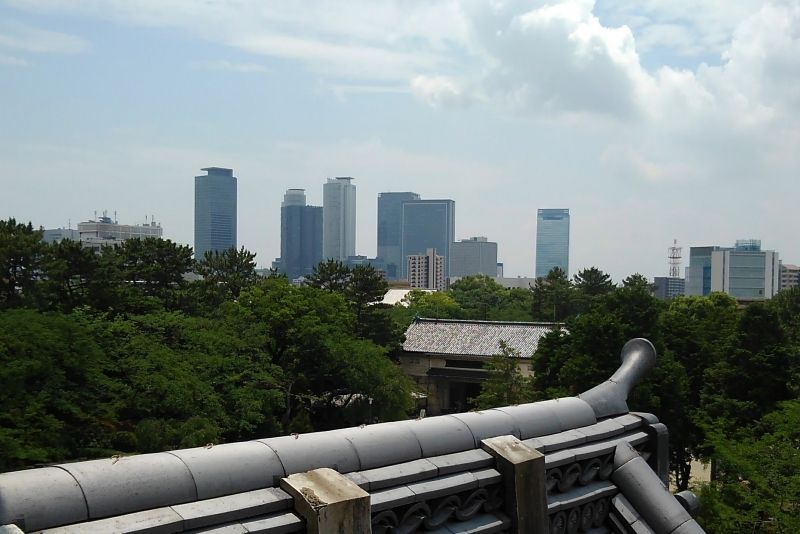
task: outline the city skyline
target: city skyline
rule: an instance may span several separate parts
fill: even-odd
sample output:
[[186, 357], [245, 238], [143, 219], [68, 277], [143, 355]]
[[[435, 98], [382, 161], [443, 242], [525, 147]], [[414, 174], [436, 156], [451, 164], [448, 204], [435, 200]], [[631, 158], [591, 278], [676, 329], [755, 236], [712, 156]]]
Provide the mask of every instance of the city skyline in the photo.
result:
[[794, 91], [800, 70], [800, 12], [795, 1], [688, 4], [684, 1], [657, 3], [566, 1], [403, 3], [279, 3], [195, 3], [72, 2], [1, 0], [0, 13], [0, 122], [0, 159], [3, 163], [0, 214], [54, 229], [88, 217], [97, 206], [118, 210], [120, 217], [134, 222], [154, 213], [173, 241], [193, 245], [192, 186], [197, 167], [212, 164], [236, 169], [239, 185], [237, 244], [255, 252], [263, 268], [280, 254], [280, 196], [287, 188], [306, 188], [311, 204], [322, 204], [320, 184], [327, 176], [348, 175], [358, 178], [358, 254], [376, 255], [376, 198], [381, 191], [416, 191], [425, 198], [453, 198], [459, 205], [457, 240], [483, 234], [498, 242], [506, 276], [533, 275], [536, 208], [568, 205], [572, 219], [570, 271], [596, 265], [618, 281], [637, 271], [649, 277], [667, 274], [666, 249], [675, 237], [684, 247], [730, 243], [741, 236], [756, 235], [788, 263], [800, 262], [800, 246], [793, 223], [800, 186], [800, 105]]

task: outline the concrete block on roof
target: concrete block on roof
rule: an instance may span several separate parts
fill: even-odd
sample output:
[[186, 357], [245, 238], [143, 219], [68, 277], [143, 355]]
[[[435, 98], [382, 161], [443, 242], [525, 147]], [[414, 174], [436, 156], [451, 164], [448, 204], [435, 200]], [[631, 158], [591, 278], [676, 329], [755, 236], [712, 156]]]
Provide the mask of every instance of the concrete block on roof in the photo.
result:
[[88, 512], [83, 494], [76, 480], [64, 470], [54, 467], [41, 468], [0, 474], [0, 525], [15, 524], [25, 530], [37, 530], [57, 525], [66, 524], [88, 520]]
[[326, 468], [291, 475], [281, 480], [281, 487], [293, 496], [295, 511], [306, 520], [306, 531], [310, 534], [324, 534], [341, 532], [354, 533], [371, 533], [371, 520], [370, 495], [335, 470]]
[[520, 431], [520, 439], [527, 439], [557, 433], [561, 431], [561, 424], [553, 409], [553, 404], [548, 401], [498, 408], [496, 410], [501, 411], [509, 415], [513, 418], [515, 425]]
[[304, 521], [294, 513], [287, 512], [272, 515], [242, 522], [241, 524], [249, 534], [287, 534], [297, 532], [304, 532]]
[[112, 458], [67, 464], [57, 466], [67, 471], [77, 480], [85, 496], [88, 507], [89, 519], [95, 519], [188, 502], [197, 500], [196, 488], [190, 472], [184, 463], [174, 455], [167, 453], [156, 453]]
[[17, 527], [17, 526], [13, 524], [7, 525], [0, 525], [0, 534], [24, 534], [24, 532]]
[[463, 422], [470, 428], [475, 440], [475, 447], [480, 447], [480, 442], [484, 439], [504, 435], [513, 435], [520, 438], [520, 430], [517, 426], [514, 419], [507, 413], [501, 410], [493, 409], [488, 410], [453, 414], [450, 416], [456, 418]]
[[422, 457], [422, 450], [416, 435], [406, 426], [393, 423], [382, 423], [346, 429], [345, 435], [357, 452], [362, 470], [371, 469], [418, 459]]
[[514, 436], [500, 436], [482, 441], [482, 448], [496, 459], [496, 467], [503, 479], [505, 499], [504, 505], [506, 514], [511, 518], [512, 532], [523, 533], [544, 534], [549, 532], [545, 478], [545, 458], [542, 453], [527, 446]]
[[183, 531], [183, 519], [169, 507], [155, 509], [132, 513], [100, 520], [58, 527], [42, 531], [40, 534], [106, 534], [110, 533], [129, 534], [169, 534]]
[[170, 451], [175, 456], [181, 459], [189, 469], [196, 485], [198, 500], [206, 499], [274, 486], [285, 476], [282, 465], [274, 451], [262, 443], [253, 441], [219, 445]]
[[388, 487], [415, 482], [436, 477], [439, 473], [438, 468], [427, 459], [422, 459], [360, 472], [359, 475], [368, 482], [368, 490], [373, 491]]
[[279, 488], [267, 488], [264, 489], [173, 506], [172, 508], [184, 521], [184, 529], [192, 529], [225, 523], [268, 514], [287, 509], [292, 503], [292, 498], [284, 491]]
[[452, 473], [482, 468], [494, 465], [494, 459], [490, 454], [481, 449], [473, 449], [467, 451], [434, 457], [427, 458], [428, 461], [438, 468], [438, 475], [440, 476]]
[[356, 450], [346, 436], [346, 429], [332, 431], [303, 434], [256, 440], [269, 446], [276, 453], [282, 464], [286, 475], [301, 473], [315, 469], [325, 467], [330, 468], [342, 473], [360, 470], [360, 462]]
[[474, 438], [468, 426], [460, 420], [451, 416], [438, 416], [429, 418], [396, 422], [395, 424], [408, 428], [414, 433], [421, 447], [423, 458], [463, 451], [474, 448]]

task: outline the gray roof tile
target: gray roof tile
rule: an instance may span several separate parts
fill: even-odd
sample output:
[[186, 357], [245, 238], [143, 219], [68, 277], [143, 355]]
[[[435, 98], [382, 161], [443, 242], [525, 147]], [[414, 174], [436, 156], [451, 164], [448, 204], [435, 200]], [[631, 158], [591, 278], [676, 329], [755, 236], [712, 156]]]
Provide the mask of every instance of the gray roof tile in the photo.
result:
[[403, 349], [407, 352], [413, 352], [480, 357], [487, 357], [497, 354], [500, 349], [500, 341], [504, 341], [511, 347], [518, 350], [523, 357], [531, 357], [535, 351], [542, 336], [554, 329], [555, 324], [547, 323], [499, 322], [432, 319], [417, 318], [406, 331]]

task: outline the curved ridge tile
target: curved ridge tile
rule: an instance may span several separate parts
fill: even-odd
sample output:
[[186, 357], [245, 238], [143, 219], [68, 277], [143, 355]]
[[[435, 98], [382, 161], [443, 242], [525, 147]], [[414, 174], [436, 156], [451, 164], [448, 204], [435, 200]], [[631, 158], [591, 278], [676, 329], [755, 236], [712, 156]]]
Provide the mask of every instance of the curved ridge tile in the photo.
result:
[[197, 500], [197, 489], [188, 467], [177, 457], [169, 453], [158, 453], [112, 458], [59, 465], [58, 467], [70, 473], [80, 485], [86, 498], [89, 519], [95, 519]]
[[416, 435], [408, 427], [391, 422], [346, 429], [345, 435], [355, 449], [360, 460], [360, 470], [366, 470], [416, 460], [422, 458], [422, 448]]
[[521, 434], [520, 430], [513, 417], [508, 413], [498, 409], [490, 409], [490, 410], [461, 413], [459, 414], [452, 414], [449, 416], [458, 419], [468, 426], [474, 437], [474, 445], [476, 448], [480, 447], [480, 442], [484, 439], [505, 435], [512, 435], [520, 439]]
[[498, 408], [496, 410], [501, 411], [511, 416], [520, 432], [520, 439], [527, 439], [559, 432], [561, 431], [561, 424], [556, 415], [552, 401], [543, 401], [534, 403]]
[[469, 427], [462, 420], [446, 415], [421, 419], [395, 422], [395, 424], [410, 429], [416, 436], [421, 448], [423, 458], [458, 452], [474, 448], [475, 439]]
[[181, 459], [191, 472], [197, 489], [197, 496], [199, 500], [275, 486], [277, 480], [285, 476], [282, 464], [273, 450], [264, 444], [256, 441], [250, 441], [195, 448], [177, 450], [168, 452]]
[[67, 472], [57, 467], [45, 467], [34, 469], [0, 474], [0, 525], [15, 524], [25, 531], [38, 530], [55, 526], [88, 520], [88, 509], [83, 493], [76, 479]]
[[276, 453], [285, 471], [286, 476], [323, 467], [327, 467], [344, 474], [350, 472], [360, 470], [360, 459], [354, 446], [346, 437], [347, 428], [330, 431], [310, 433], [254, 440], [266, 445]]

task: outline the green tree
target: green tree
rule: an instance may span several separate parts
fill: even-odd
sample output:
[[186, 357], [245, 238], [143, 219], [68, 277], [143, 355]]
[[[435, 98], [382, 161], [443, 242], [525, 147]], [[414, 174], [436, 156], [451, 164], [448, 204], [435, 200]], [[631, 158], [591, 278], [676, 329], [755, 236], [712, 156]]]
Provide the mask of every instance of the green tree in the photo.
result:
[[566, 273], [558, 267], [554, 267], [545, 278], [537, 278], [531, 290], [532, 296], [533, 316], [534, 320], [559, 322], [564, 320], [573, 313], [573, 307], [575, 299], [575, 290]]
[[195, 263], [194, 269], [195, 273], [201, 276], [202, 280], [196, 284], [196, 290], [200, 295], [200, 300], [209, 308], [213, 310], [223, 302], [237, 299], [243, 290], [253, 285], [258, 279], [256, 272], [255, 254], [242, 247], [238, 250], [232, 248], [221, 251], [206, 251], [203, 258]]
[[106, 421], [113, 418], [113, 405], [102, 370], [104, 354], [89, 332], [80, 316], [66, 316], [59, 314], [42, 314], [30, 309], [0, 311], [0, 392], [0, 470], [18, 468], [34, 463], [59, 461], [93, 455], [109, 445]]
[[518, 404], [533, 401], [533, 383], [532, 379], [523, 375], [519, 367], [519, 362], [522, 356], [518, 350], [508, 346], [505, 342], [501, 340], [499, 352], [493, 356], [485, 365], [488, 375], [487, 379], [481, 383], [481, 390], [479, 395], [472, 400], [478, 409], [485, 409]]
[[800, 399], [780, 403], [775, 410], [756, 423], [729, 434], [712, 425], [709, 429], [708, 437], [713, 446], [716, 466], [716, 479], [702, 488], [700, 523], [709, 532], [750, 532], [787, 533], [800, 532], [800, 437]]
[[0, 309], [22, 306], [24, 302], [32, 300], [36, 282], [40, 275], [42, 258], [46, 246], [42, 242], [42, 232], [34, 230], [31, 223], [26, 224], [18, 223], [13, 217], [6, 220], [0, 220]]
[[461, 308], [468, 319], [488, 320], [492, 311], [500, 306], [506, 296], [507, 290], [490, 277], [482, 275], [464, 277], [450, 285], [448, 293]]
[[344, 292], [351, 276], [351, 272], [349, 268], [341, 262], [337, 260], [330, 259], [316, 265], [312, 272], [306, 279], [306, 283], [312, 287], [325, 290], [332, 292]]
[[593, 297], [605, 295], [615, 288], [610, 276], [594, 266], [580, 271], [573, 277], [575, 288], [583, 295], [589, 297]]

